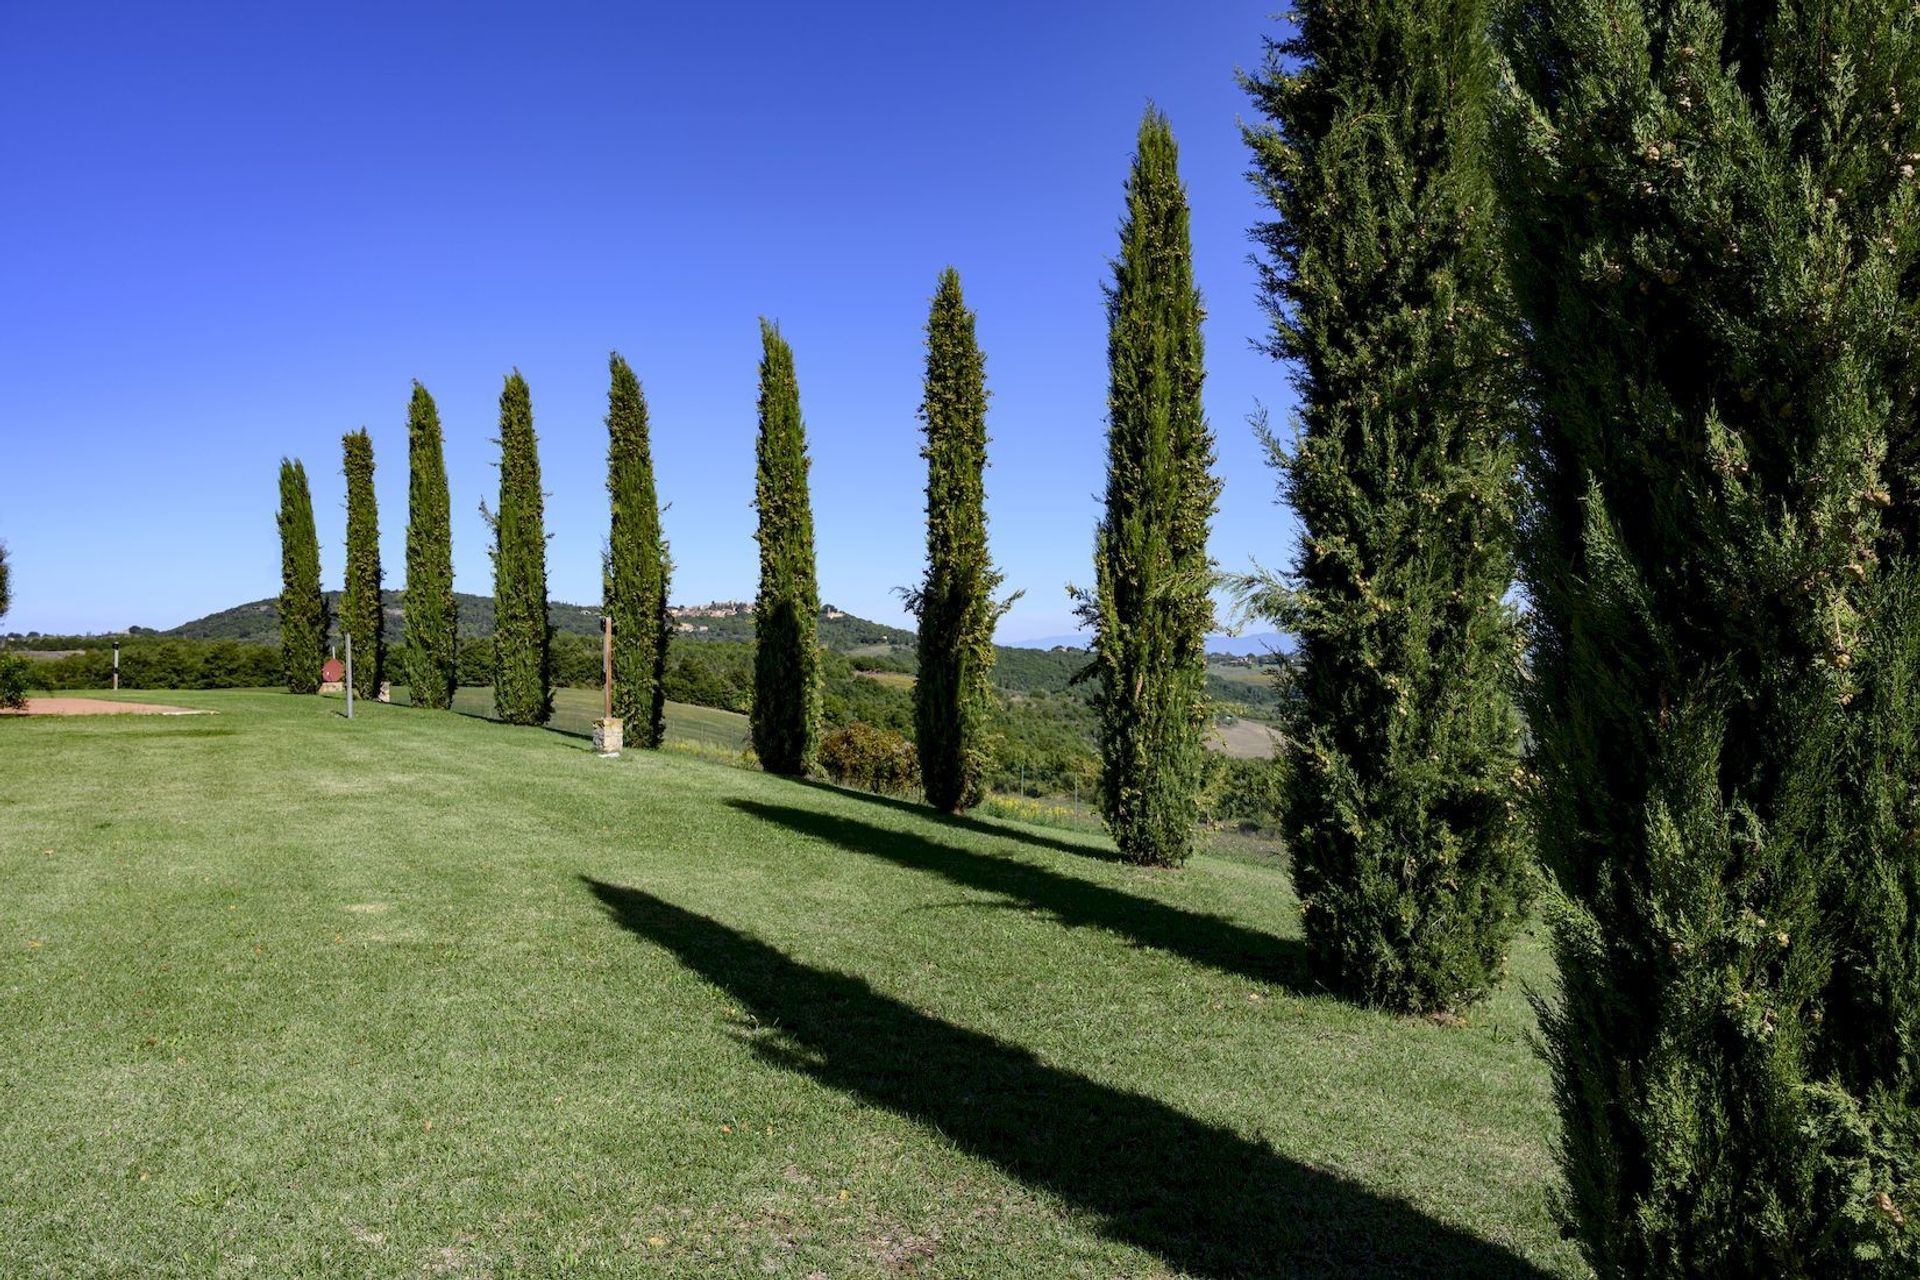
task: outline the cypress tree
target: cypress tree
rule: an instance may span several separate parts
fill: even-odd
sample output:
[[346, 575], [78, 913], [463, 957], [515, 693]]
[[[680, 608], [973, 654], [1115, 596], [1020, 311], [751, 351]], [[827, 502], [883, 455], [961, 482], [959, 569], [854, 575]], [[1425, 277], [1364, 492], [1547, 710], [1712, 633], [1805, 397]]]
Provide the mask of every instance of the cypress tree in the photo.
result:
[[1534, 614], [1528, 717], [1540, 779], [1540, 850], [1566, 897], [1553, 934], [1561, 986], [1542, 1023], [1560, 1112], [1568, 1223], [1600, 1276], [1909, 1276], [1920, 1263], [1920, 940], [1919, 611], [1911, 542], [1916, 386], [1914, 302], [1920, 31], [1906, 0], [1708, 5], [1672, 0], [1557, 0], [1514, 9], [1506, 33], [1517, 93], [1499, 133], [1536, 419], [1524, 444], [1520, 560]]
[[406, 560], [404, 668], [412, 705], [440, 709], [450, 708], [457, 683], [457, 612], [454, 597], [449, 495], [438, 409], [424, 385], [414, 382], [408, 417], [410, 480]]
[[282, 591], [277, 605], [285, 682], [290, 693], [309, 694], [318, 692], [328, 627], [327, 610], [321, 588], [319, 546], [307, 477], [301, 461], [282, 459], [279, 476], [280, 504], [277, 519], [282, 549]]
[[671, 625], [667, 612], [670, 565], [663, 537], [650, 448], [648, 410], [642, 389], [629, 364], [617, 352], [610, 355], [608, 487], [612, 507], [604, 610], [613, 623], [613, 709], [623, 722], [624, 737], [638, 747], [657, 748], [664, 739], [665, 671]]
[[1268, 42], [1265, 69], [1244, 82], [1266, 123], [1246, 129], [1256, 187], [1278, 217], [1256, 228], [1270, 355], [1293, 362], [1301, 428], [1296, 448], [1261, 430], [1303, 534], [1291, 580], [1259, 582], [1254, 600], [1300, 639], [1292, 670], [1285, 823], [1312, 968], [1321, 983], [1358, 1001], [1416, 1014], [1460, 1007], [1496, 981], [1527, 896], [1530, 857], [1518, 813], [1517, 627], [1504, 597], [1513, 576], [1513, 480], [1518, 394], [1487, 139], [1494, 82], [1486, 0], [1421, 0], [1354, 6], [1307, 0], [1292, 38]]
[[927, 802], [943, 812], [963, 811], [979, 802], [989, 761], [987, 735], [992, 706], [993, 637], [996, 621], [1005, 608], [992, 598], [1003, 578], [993, 569], [988, 552], [983, 478], [987, 446], [984, 358], [975, 338], [975, 316], [965, 305], [958, 273], [950, 266], [941, 275], [927, 326], [927, 361], [921, 417], [926, 439], [921, 455], [927, 460], [927, 570], [923, 584], [907, 598], [918, 619], [917, 676], [913, 692], [917, 751]]
[[801, 776], [813, 770], [819, 740], [820, 678], [817, 633], [820, 608], [817, 585], [805, 433], [791, 349], [775, 325], [762, 318], [763, 357], [760, 364], [756, 480], [760, 577], [755, 606], [755, 669], [751, 727], [753, 746], [762, 766], [772, 773]]
[[1114, 280], [1106, 293], [1109, 328], [1109, 455], [1105, 515], [1096, 532], [1096, 587], [1080, 611], [1095, 629], [1090, 675], [1099, 679], [1094, 699], [1102, 757], [1101, 798], [1105, 819], [1123, 857], [1138, 864], [1179, 865], [1192, 853], [1208, 711], [1205, 690], [1205, 638], [1213, 624], [1207, 532], [1221, 486], [1211, 473], [1214, 445], [1202, 408], [1202, 301], [1193, 280], [1188, 203], [1177, 169], [1177, 148], [1166, 116], [1149, 107], [1139, 129]]
[[500, 400], [500, 489], [498, 513], [485, 514], [495, 536], [492, 558], [495, 572], [494, 701], [497, 718], [512, 724], [542, 724], [550, 717], [552, 697], [551, 628], [548, 617], [543, 499], [529, 387], [516, 369], [506, 380]]
[[343, 436], [344, 466], [347, 483], [346, 559], [339, 620], [342, 631], [353, 636], [354, 691], [361, 697], [375, 697], [385, 677], [384, 616], [376, 502], [373, 482], [374, 460], [370, 437], [364, 428]]
[[4, 618], [10, 607], [10, 572], [5, 544], [0, 542], [0, 618]]

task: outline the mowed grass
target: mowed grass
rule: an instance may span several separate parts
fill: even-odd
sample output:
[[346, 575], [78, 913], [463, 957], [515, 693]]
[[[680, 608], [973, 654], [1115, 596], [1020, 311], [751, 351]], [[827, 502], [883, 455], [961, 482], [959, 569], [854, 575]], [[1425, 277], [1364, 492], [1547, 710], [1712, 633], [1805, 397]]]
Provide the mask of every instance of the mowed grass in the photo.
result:
[[[1551, 1125], [1545, 1073], [1526, 1043], [1532, 1020], [1517, 984], [1456, 1028], [1365, 1013], [1308, 990], [1301, 979], [1295, 904], [1278, 860], [1258, 850], [1204, 856], [1176, 874], [1108, 862], [1101, 838], [989, 820], [937, 821], [920, 808], [663, 753], [602, 760], [569, 735], [373, 704], [349, 724], [336, 702], [270, 693], [168, 693], [214, 716], [0, 722], [0, 1276], [1117, 1276], [1578, 1274], [1547, 1210]], [[1529, 939], [1514, 956], [1520, 978], [1544, 980], [1542, 949]]]
[[[688, 743], [725, 752], [745, 751], [751, 738], [748, 717], [736, 712], [670, 701], [665, 704], [666, 737], [670, 743]], [[590, 737], [605, 708], [601, 689], [561, 687], [553, 690], [553, 715], [546, 727], [554, 731], [581, 737]], [[453, 709], [463, 715], [492, 719], [494, 710], [491, 687], [463, 687], [457, 690]], [[405, 706], [410, 700], [404, 685], [393, 690], [394, 701]]]

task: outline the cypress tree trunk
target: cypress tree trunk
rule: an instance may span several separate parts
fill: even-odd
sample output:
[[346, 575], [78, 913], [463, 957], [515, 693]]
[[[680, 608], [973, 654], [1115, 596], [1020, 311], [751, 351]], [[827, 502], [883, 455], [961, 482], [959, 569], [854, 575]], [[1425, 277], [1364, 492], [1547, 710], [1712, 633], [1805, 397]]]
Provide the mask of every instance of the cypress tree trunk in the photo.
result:
[[667, 610], [670, 567], [663, 538], [650, 448], [647, 406], [639, 382], [627, 362], [616, 352], [610, 358], [608, 489], [612, 504], [605, 610], [613, 622], [613, 707], [623, 722], [624, 738], [639, 747], [657, 748], [664, 739], [664, 678], [669, 629]]
[[425, 387], [415, 381], [408, 416], [410, 479], [406, 559], [404, 668], [412, 705], [438, 709], [450, 708], [457, 681], [457, 610], [455, 606], [448, 483], [443, 456], [442, 431], [435, 404]]
[[1245, 83], [1267, 123], [1247, 130], [1258, 189], [1279, 217], [1256, 228], [1271, 354], [1294, 363], [1301, 431], [1297, 449], [1261, 433], [1304, 532], [1291, 583], [1262, 582], [1255, 601], [1299, 639], [1289, 711], [1286, 828], [1312, 966], [1320, 982], [1361, 1002], [1416, 1014], [1456, 1008], [1477, 998], [1499, 977], [1525, 902], [1530, 858], [1518, 816], [1517, 629], [1504, 597], [1513, 576], [1513, 477], [1518, 395], [1486, 140], [1494, 85], [1485, 0], [1351, 6], [1308, 0], [1294, 38], [1268, 43], [1265, 70]]
[[346, 559], [339, 620], [342, 631], [354, 637], [354, 691], [363, 698], [375, 697], [385, 677], [384, 611], [382, 605], [382, 577], [378, 541], [377, 512], [373, 482], [374, 462], [371, 440], [364, 428], [343, 436], [344, 466], [347, 483]]
[[319, 547], [307, 477], [301, 461], [282, 459], [279, 478], [280, 506], [277, 518], [282, 550], [282, 588], [278, 608], [284, 677], [289, 693], [316, 694], [320, 684], [328, 620], [320, 579]]
[[763, 768], [773, 773], [802, 776], [814, 769], [818, 743], [820, 681], [817, 633], [820, 608], [817, 586], [805, 435], [791, 350], [774, 325], [763, 319], [756, 477], [760, 579], [755, 605], [755, 680], [751, 722], [753, 746]]
[[927, 572], [922, 586], [908, 597], [908, 606], [918, 617], [917, 677], [913, 693], [918, 758], [927, 802], [944, 813], [966, 810], [980, 801], [987, 769], [995, 622], [1004, 609], [992, 599], [1002, 579], [992, 566], [988, 553], [983, 477], [986, 461], [984, 358], [975, 339], [975, 316], [965, 306], [958, 273], [949, 266], [940, 277], [927, 328], [927, 362], [921, 415], [927, 440], [921, 454], [927, 461]]
[[1538, 423], [1526, 445], [1521, 561], [1534, 611], [1533, 681], [1527, 705], [1541, 779], [1541, 851], [1568, 899], [1554, 932], [1561, 990], [1542, 1025], [1555, 1075], [1570, 1225], [1601, 1276], [1856, 1276], [1914, 1274], [1919, 1207], [1920, 989], [1916, 644], [1910, 463], [1915, 436], [1916, 111], [1920, 98], [1920, 31], [1905, 0], [1701, 6], [1662, 0], [1557, 0], [1513, 13], [1509, 55], [1520, 90], [1500, 146], [1515, 237], [1515, 287], [1527, 324]]
[[488, 517], [496, 539], [492, 554], [495, 573], [494, 701], [497, 718], [509, 724], [542, 724], [550, 717], [552, 700], [551, 629], [548, 618], [544, 506], [529, 387], [517, 370], [507, 378], [500, 400], [500, 488], [498, 512]]
[[1214, 623], [1210, 589], [1215, 579], [1205, 544], [1220, 485], [1211, 473], [1214, 446], [1202, 409], [1202, 302], [1193, 281], [1187, 198], [1177, 173], [1177, 147], [1166, 118], [1151, 108], [1143, 120], [1127, 189], [1128, 209], [1109, 295], [1109, 457], [1105, 515], [1096, 532], [1096, 588], [1080, 612], [1096, 629], [1089, 673], [1100, 681], [1094, 700], [1102, 755], [1101, 800], [1106, 821], [1123, 857], [1139, 864], [1178, 865], [1193, 851], [1207, 717], [1204, 639]]

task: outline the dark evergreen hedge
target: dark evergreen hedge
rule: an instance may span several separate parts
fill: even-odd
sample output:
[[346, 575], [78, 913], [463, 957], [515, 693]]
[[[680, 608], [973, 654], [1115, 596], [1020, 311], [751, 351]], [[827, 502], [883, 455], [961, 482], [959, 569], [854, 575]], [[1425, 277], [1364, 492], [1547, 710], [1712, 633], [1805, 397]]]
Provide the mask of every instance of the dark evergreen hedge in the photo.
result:
[[373, 480], [375, 460], [369, 435], [364, 428], [343, 436], [344, 464], [347, 486], [347, 530], [343, 592], [339, 608], [340, 631], [352, 637], [354, 692], [363, 697], [374, 697], [385, 678], [385, 622], [381, 590], [382, 574], [378, 538], [377, 510]]
[[927, 327], [927, 358], [922, 408], [927, 468], [927, 568], [923, 584], [907, 598], [918, 620], [915, 734], [920, 771], [927, 801], [942, 812], [961, 811], [979, 803], [989, 767], [995, 625], [1004, 608], [993, 599], [1002, 578], [993, 568], [988, 551], [983, 477], [987, 446], [984, 359], [976, 340], [974, 315], [965, 305], [958, 273], [950, 267], [941, 274]]
[[1095, 632], [1093, 670], [1102, 757], [1101, 800], [1106, 821], [1124, 858], [1141, 863], [1176, 866], [1193, 851], [1207, 724], [1204, 641], [1214, 622], [1207, 537], [1220, 486], [1211, 473], [1213, 444], [1200, 399], [1203, 377], [1202, 304], [1194, 282], [1187, 198], [1177, 173], [1177, 147], [1165, 116], [1150, 108], [1140, 126], [1114, 280], [1108, 292], [1110, 390], [1106, 506], [1095, 540], [1096, 588], [1081, 610]]
[[760, 763], [769, 772], [801, 776], [813, 771], [818, 749], [820, 709], [820, 660], [817, 636], [820, 606], [815, 574], [813, 524], [808, 483], [809, 460], [791, 349], [775, 325], [763, 319], [756, 477], [760, 579], [755, 605], [755, 693], [751, 713], [752, 741]]
[[614, 352], [610, 357], [608, 488], [611, 506], [605, 600], [606, 613], [613, 621], [613, 703], [615, 714], [623, 720], [625, 741], [635, 747], [657, 748], [664, 739], [665, 671], [671, 620], [667, 612], [671, 566], [663, 536], [651, 454], [647, 405], [639, 381], [624, 358]]
[[1289, 704], [1286, 831], [1316, 980], [1360, 1002], [1420, 1013], [1457, 1008], [1481, 996], [1500, 976], [1531, 885], [1531, 854], [1518, 808], [1517, 627], [1505, 597], [1513, 575], [1514, 447], [1519, 421], [1507, 287], [1486, 146], [1494, 82], [1486, 0], [1411, 0], [1356, 6], [1307, 0], [1291, 38], [1268, 42], [1265, 69], [1244, 81], [1264, 121], [1247, 129], [1258, 190], [1277, 216], [1256, 229], [1271, 354], [1292, 363], [1299, 406], [1297, 445], [1261, 432], [1303, 531], [1293, 575], [1258, 592], [1263, 610], [1298, 637]]
[[319, 546], [307, 477], [301, 461], [282, 459], [279, 478], [280, 504], [277, 520], [282, 550], [282, 591], [277, 603], [282, 657], [282, 680], [290, 693], [311, 694], [318, 691], [329, 623], [320, 577]]
[[1541, 780], [1541, 850], [1566, 897], [1554, 933], [1561, 991], [1543, 1020], [1560, 1109], [1569, 1225], [1601, 1276], [1912, 1276], [1920, 1266], [1920, 755], [1920, 617], [1913, 560], [1917, 377], [1914, 284], [1920, 260], [1915, 171], [1920, 162], [1920, 25], [1908, 0], [1814, 0], [1798, 5], [1700, 4], [1656, 0], [1560, 0], [1510, 11], [1507, 35], [1516, 91], [1501, 145], [1537, 422], [1526, 447], [1521, 558], [1534, 618], [1529, 718]]
[[552, 700], [551, 629], [547, 606], [544, 504], [529, 388], [517, 370], [507, 377], [500, 401], [500, 490], [498, 511], [487, 517], [494, 534], [495, 613], [493, 694], [497, 717], [510, 724], [542, 724], [550, 717]]
[[408, 412], [409, 460], [409, 517], [406, 548], [405, 627], [402, 665], [413, 705], [441, 710], [450, 706], [457, 678], [458, 618], [454, 595], [450, 502], [441, 428], [434, 399], [417, 380], [414, 384]]

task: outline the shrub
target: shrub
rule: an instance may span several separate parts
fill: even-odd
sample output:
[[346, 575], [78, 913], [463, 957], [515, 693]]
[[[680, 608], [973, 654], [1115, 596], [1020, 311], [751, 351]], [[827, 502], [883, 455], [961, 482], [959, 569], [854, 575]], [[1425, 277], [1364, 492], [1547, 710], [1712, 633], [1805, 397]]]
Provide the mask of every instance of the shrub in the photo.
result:
[[5, 653], [0, 655], [0, 709], [20, 710], [25, 708], [28, 683], [33, 663], [17, 654]]
[[820, 747], [819, 762], [830, 778], [839, 783], [890, 793], [902, 792], [914, 787], [918, 777], [917, 751], [911, 740], [895, 730], [875, 728], [859, 721], [825, 735]]

